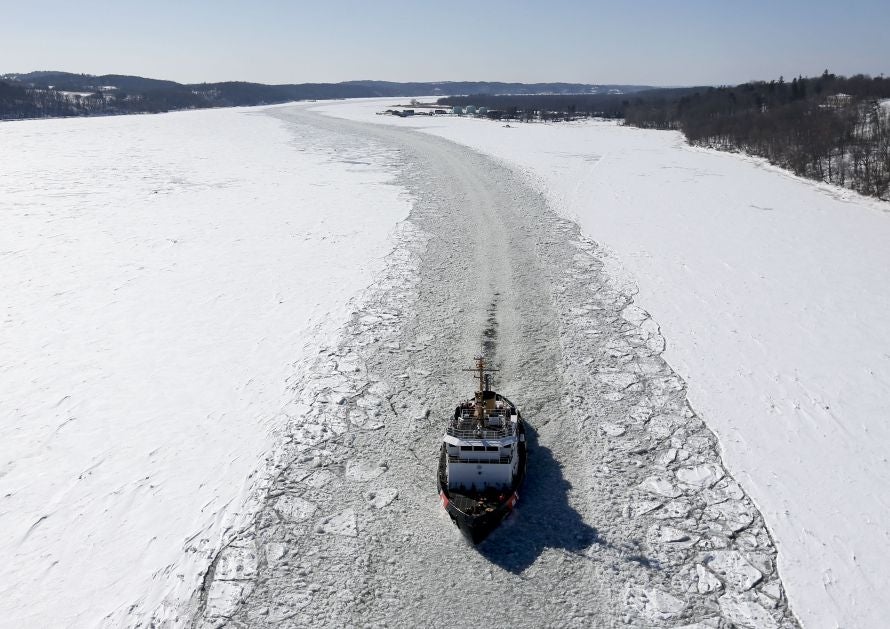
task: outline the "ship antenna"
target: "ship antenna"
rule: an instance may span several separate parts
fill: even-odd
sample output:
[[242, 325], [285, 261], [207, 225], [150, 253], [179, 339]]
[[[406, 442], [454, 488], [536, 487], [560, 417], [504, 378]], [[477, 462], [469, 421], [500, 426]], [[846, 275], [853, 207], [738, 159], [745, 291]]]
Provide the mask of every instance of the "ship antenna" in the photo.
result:
[[499, 371], [498, 369], [486, 369], [484, 356], [475, 356], [476, 367], [472, 369], [464, 369], [464, 371], [472, 371], [478, 373], [479, 383], [479, 388], [476, 394], [475, 414], [481, 423], [483, 415], [484, 407], [484, 393], [490, 389], [490, 372]]

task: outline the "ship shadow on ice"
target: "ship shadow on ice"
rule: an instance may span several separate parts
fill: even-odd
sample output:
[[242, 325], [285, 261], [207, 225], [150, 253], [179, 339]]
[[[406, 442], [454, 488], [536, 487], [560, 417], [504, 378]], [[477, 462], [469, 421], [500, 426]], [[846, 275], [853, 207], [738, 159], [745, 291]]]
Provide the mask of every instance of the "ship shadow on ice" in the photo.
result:
[[555, 459], [549, 449], [538, 444], [537, 431], [526, 421], [526, 439], [529, 450], [526, 480], [519, 492], [520, 501], [515, 512], [477, 548], [482, 556], [504, 569], [517, 574], [521, 573], [531, 566], [546, 548], [561, 549], [574, 553], [582, 553], [593, 544], [606, 544], [596, 529], [585, 522], [579, 513], [572, 508], [567, 498], [572, 485], [563, 477], [561, 464]]

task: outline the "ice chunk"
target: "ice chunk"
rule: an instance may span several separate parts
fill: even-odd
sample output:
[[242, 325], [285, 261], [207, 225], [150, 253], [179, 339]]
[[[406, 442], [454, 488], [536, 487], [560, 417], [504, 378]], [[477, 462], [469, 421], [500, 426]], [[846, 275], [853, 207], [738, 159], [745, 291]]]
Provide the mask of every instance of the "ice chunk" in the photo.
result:
[[718, 629], [720, 625], [719, 624], [719, 619], [705, 619], [705, 620], [691, 624], [674, 627], [674, 629]]
[[753, 508], [747, 505], [742, 501], [732, 500], [728, 500], [723, 502], [711, 505], [706, 508], [704, 512], [704, 516], [709, 519], [720, 520], [725, 522], [727, 527], [731, 532], [736, 533], [743, 530], [752, 524], [754, 519]]
[[385, 507], [392, 503], [398, 496], [398, 491], [393, 488], [382, 488], [369, 491], [365, 494], [370, 508], [376, 509], [380, 509]]
[[650, 314], [638, 306], [630, 303], [621, 313], [623, 318], [634, 325], [639, 326], [647, 319], [648, 319]]
[[666, 519], [683, 518], [691, 511], [691, 505], [686, 499], [679, 499], [667, 503], [654, 517], [657, 519]]
[[298, 496], [292, 495], [282, 495], [276, 502], [275, 508], [281, 516], [289, 520], [298, 522], [310, 518], [315, 512], [317, 508], [315, 504]]
[[266, 545], [265, 554], [267, 563], [271, 565], [276, 563], [286, 556], [288, 545], [282, 542], [268, 542]]
[[700, 564], [696, 564], [696, 572], [698, 577], [697, 590], [700, 594], [710, 593], [718, 590], [722, 588], [722, 583], [716, 576]]
[[748, 561], [740, 552], [733, 550], [721, 550], [708, 552], [703, 560], [709, 569], [721, 577], [728, 589], [743, 592], [749, 590], [763, 578], [763, 574]]
[[207, 601], [204, 613], [205, 617], [212, 618], [226, 617], [231, 615], [235, 610], [240, 602], [246, 598], [252, 592], [254, 585], [252, 581], [230, 581], [215, 579], [212, 583], [207, 596]]
[[650, 512], [661, 507], [663, 503], [661, 501], [653, 500], [643, 500], [636, 504], [634, 511], [639, 515], [645, 514]]
[[332, 472], [326, 469], [320, 469], [306, 479], [306, 484], [313, 488], [321, 488], [327, 485], [336, 478]]
[[655, 462], [658, 466], [662, 467], [666, 467], [676, 459], [677, 455], [677, 448], [670, 448], [667, 450], [659, 453], [656, 458]]
[[760, 589], [762, 593], [777, 601], [781, 600], [782, 594], [782, 586], [778, 580], [773, 580], [766, 584]]
[[345, 476], [350, 479], [360, 481], [370, 481], [382, 475], [387, 469], [379, 465], [356, 461], [347, 462]]
[[600, 430], [609, 436], [613, 437], [617, 437], [622, 435], [626, 432], [626, 428], [617, 424], [607, 422], [600, 425]]
[[674, 485], [666, 479], [653, 476], [649, 476], [640, 485], [641, 490], [671, 498], [675, 498], [681, 495], [682, 492]]
[[356, 515], [354, 509], [350, 508], [338, 514], [326, 517], [319, 521], [316, 527], [316, 532], [320, 533], [354, 537], [358, 536], [357, 530]]
[[257, 568], [257, 559], [255, 550], [252, 546], [246, 547], [232, 545], [223, 549], [218, 557], [214, 571], [214, 580], [252, 579], [256, 576]]
[[672, 548], [688, 548], [692, 546], [697, 542], [699, 538], [691, 535], [686, 531], [673, 527], [668, 526], [662, 527], [654, 526], [649, 533], [649, 538], [653, 543], [668, 546]]
[[666, 415], [657, 415], [650, 420], [647, 425], [647, 429], [655, 435], [655, 436], [663, 439], [673, 434], [680, 422], [679, 418]]
[[744, 494], [739, 485], [734, 481], [725, 477], [713, 487], [703, 491], [700, 495], [707, 505], [723, 502], [730, 499], [739, 500], [743, 498]]
[[718, 465], [707, 463], [677, 470], [676, 475], [680, 482], [694, 487], [703, 488], [710, 487], [724, 477], [724, 471]]
[[616, 390], [624, 390], [636, 383], [637, 379], [635, 374], [627, 372], [602, 372], [597, 375], [597, 377], [600, 381]]
[[669, 593], [658, 589], [632, 586], [628, 588], [626, 605], [644, 619], [650, 622], [663, 622], [673, 619], [685, 609], [685, 602]]
[[722, 615], [732, 622], [742, 627], [753, 629], [778, 629], [778, 624], [769, 611], [759, 604], [743, 595], [734, 593], [728, 593], [718, 599]]

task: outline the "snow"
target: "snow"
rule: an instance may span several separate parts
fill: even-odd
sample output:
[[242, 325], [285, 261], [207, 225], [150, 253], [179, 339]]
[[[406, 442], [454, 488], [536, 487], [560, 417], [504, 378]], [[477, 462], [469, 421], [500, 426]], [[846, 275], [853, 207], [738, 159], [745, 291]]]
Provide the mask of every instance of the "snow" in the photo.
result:
[[[725, 465], [759, 506], [780, 550], [779, 567], [792, 608], [806, 627], [880, 626], [890, 613], [890, 603], [883, 593], [890, 585], [890, 502], [881, 499], [890, 480], [887, 452], [890, 435], [890, 326], [886, 326], [890, 289], [885, 276], [890, 264], [890, 218], [887, 205], [834, 187], [799, 179], [753, 158], [688, 147], [679, 134], [626, 128], [608, 122], [514, 125], [451, 116], [402, 118], [373, 115], [395, 101], [379, 100], [317, 105], [317, 109], [331, 116], [417, 128], [461, 143], [522, 168], [564, 215], [578, 221], [590, 237], [613, 252], [612, 273], [616, 281], [636, 286], [636, 302], [651, 315], [655, 344], [666, 338], [666, 359], [688, 384], [690, 402], [719, 437]], [[736, 593], [721, 598], [723, 613], [743, 626], [767, 622], [761, 604]], [[668, 479], [651, 478], [643, 489], [670, 498], [680, 494]], [[691, 472], [690, 481], [709, 480]]]
[[[313, 128], [275, 108], [112, 118], [21, 122], [0, 125], [0, 292], [4, 297], [0, 346], [0, 531], [0, 626], [133, 624], [127, 607], [135, 603], [155, 621], [193, 594], [211, 557], [214, 573], [202, 613], [206, 620], [256, 612], [274, 624], [309, 606], [314, 592], [351, 592], [357, 544], [374, 542], [390, 520], [406, 523], [428, 491], [414, 487], [414, 464], [325, 440], [350, 426], [371, 443], [381, 441], [392, 391], [369, 377], [358, 348], [422, 356], [443, 332], [437, 311], [424, 335], [402, 337], [393, 305], [414, 290], [405, 271], [424, 242], [410, 233], [379, 280], [393, 227], [407, 213], [408, 201], [390, 176], [398, 149], [330, 128]], [[577, 352], [603, 400], [682, 395], [682, 383], [646, 352], [661, 353], [687, 382], [690, 402], [722, 441], [723, 466], [716, 464], [711, 439], [688, 408], [607, 415], [594, 433], [611, 455], [584, 475], [629, 478], [640, 498], [624, 506], [644, 527], [645, 545], [677, 578], [656, 587], [627, 582], [624, 605], [631, 622], [674, 623], [702, 614], [701, 604], [678, 598], [678, 592], [709, 593], [725, 617], [742, 626], [775, 626], [783, 590], [806, 627], [879, 626], [890, 611], [882, 592], [890, 582], [886, 500], [890, 397], [890, 333], [883, 321], [890, 302], [887, 205], [793, 177], [753, 159], [687, 147], [676, 133], [642, 131], [605, 123], [513, 126], [475, 119], [374, 116], [394, 99], [312, 105], [332, 115], [423, 130], [470, 146], [520, 168], [564, 216], [577, 220], [591, 238], [607, 248], [617, 311], [599, 314], [605, 301], [568, 300], [565, 351]], [[281, 441], [318, 447], [276, 467], [282, 485], [264, 493], [263, 517], [287, 524], [242, 535]], [[594, 281], [591, 242], [576, 242], [558, 257], [565, 283]], [[335, 341], [361, 290], [381, 280], [381, 302], [354, 313], [346, 340]], [[416, 368], [389, 366], [393, 377], [425, 392], [438, 377]], [[453, 190], [424, 189], [417, 180], [427, 217], [455, 201]], [[396, 568], [377, 566], [373, 577], [388, 588], [420, 568], [401, 560]], [[653, 467], [619, 471], [612, 457], [631, 460], [651, 438]], [[400, 407], [412, 427], [435, 421], [425, 399]], [[758, 506], [778, 544], [781, 585], [760, 523]], [[631, 327], [592, 351], [607, 325], [599, 315]], [[460, 176], [460, 157], [439, 147], [435, 163]], [[555, 568], [545, 552], [529, 572], [546, 576]], [[290, 572], [304, 581], [266, 582], [267, 571]], [[600, 505], [583, 482], [572, 499]], [[504, 200], [478, 185], [471, 199]], [[339, 603], [328, 618], [347, 618], [350, 607]], [[513, 176], [489, 167], [500, 186]], [[352, 497], [330, 500], [331, 487]], [[627, 307], [617, 296], [637, 292]], [[502, 281], [500, 266], [488, 278]]]
[[[322, 342], [348, 317], [350, 300], [371, 282], [391, 246], [389, 235], [410, 204], [384, 167], [392, 155], [388, 149], [281, 121], [271, 110], [219, 110], [158, 115], [3, 123], [0, 127], [0, 291], [3, 298], [0, 340], [0, 626], [98, 626], [108, 615], [110, 624], [134, 602], [152, 609], [163, 599], [175, 602], [191, 595], [224, 534], [249, 515], [248, 504], [293, 394], [288, 387]], [[293, 502], [280, 506], [292, 518], [312, 518], [312, 505]], [[350, 535], [349, 516], [324, 525], [339, 535]], [[252, 568], [225, 564], [216, 568], [240, 574]], [[379, 506], [393, 498], [384, 490], [374, 499]]]
[[[233, 587], [231, 575], [208, 573], [194, 606], [194, 626], [278, 627], [284, 619], [297, 626], [426, 626], [432, 624], [548, 624], [558, 617], [573, 625], [673, 626], [714, 620], [723, 591], [694, 595], [701, 551], [720, 549], [758, 553], [756, 565], [766, 583], [777, 579], [774, 547], [759, 512], [739, 536], [726, 535], [721, 511], [705, 514], [708, 505], [724, 502], [741, 489], [726, 477], [707, 490], [692, 484], [673, 488], [679, 498], [638, 516], [652, 499], [641, 487], [648, 478], [675, 480], [677, 469], [706, 464], [723, 471], [715, 437], [687, 404], [685, 386], [663, 359], [657, 324], [642, 307], [630, 308], [634, 295], [609, 281], [602, 249], [581, 233], [577, 224], [557, 216], [521, 173], [460, 145], [415, 131], [326, 119], [294, 105], [279, 115], [328, 131], [381, 142], [399, 151], [394, 171], [414, 202], [410, 215], [398, 228], [384, 270], [362, 297], [345, 326], [294, 386], [298, 394], [272, 475], [251, 525], [228, 536], [225, 551], [260, 557], [286, 557], [258, 565], [250, 588]], [[468, 375], [441, 357], [471, 356], [481, 345], [498, 371], [497, 387], [522, 401], [534, 450], [518, 510], [478, 548], [466, 544], [438, 505], [431, 485], [442, 437], [442, 418], [467, 391]], [[456, 607], [441, 595], [443, 573], [451, 584], [476, 583], [483, 588]], [[312, 505], [312, 517], [297, 522], [282, 513], [279, 501], [286, 496], [299, 497]], [[796, 627], [785, 600], [775, 601], [757, 585], [750, 595], [770, 600], [769, 615], [786, 627]], [[367, 507], [378, 487], [394, 488], [398, 497], [383, 509]], [[604, 367], [617, 379], [605, 383], [594, 376]], [[624, 430], [604, 439], [600, 427], [608, 425]], [[371, 480], [367, 475], [375, 464], [385, 471]], [[138, 614], [139, 622], [151, 624], [157, 617]], [[735, 501], [749, 505], [743, 491]], [[642, 596], [624, 596], [638, 587]], [[683, 605], [671, 612], [671, 600]]]

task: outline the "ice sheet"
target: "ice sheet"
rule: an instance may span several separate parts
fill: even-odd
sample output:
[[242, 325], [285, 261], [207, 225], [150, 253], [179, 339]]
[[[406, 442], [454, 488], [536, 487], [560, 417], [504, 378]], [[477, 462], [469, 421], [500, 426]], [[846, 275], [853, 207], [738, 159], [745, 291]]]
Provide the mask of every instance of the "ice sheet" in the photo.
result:
[[726, 465], [756, 501], [778, 542], [780, 571], [793, 609], [807, 627], [882, 626], [890, 613], [890, 526], [888, 447], [890, 440], [890, 336], [890, 285], [885, 278], [890, 265], [890, 206], [835, 187], [802, 180], [752, 158], [688, 147], [679, 133], [638, 130], [607, 122], [560, 124], [510, 124], [451, 116], [402, 118], [374, 115], [401, 99], [319, 104], [317, 109], [329, 115], [422, 129], [503, 159], [527, 171], [562, 213], [579, 221], [592, 238], [615, 251], [615, 274], [639, 287], [636, 302], [652, 315], [667, 343], [666, 358], [687, 381], [691, 403], [720, 438]]
[[0, 505], [0, 626], [93, 626], [140, 599], [150, 607], [164, 596], [189, 596], [195, 589], [209, 552], [244, 515], [241, 511], [292, 394], [287, 385], [321, 341], [345, 320], [350, 299], [368, 284], [389, 249], [388, 235], [411, 206], [382, 165], [391, 157], [387, 149], [288, 125], [261, 110], [234, 109], [142, 116], [0, 123]]

